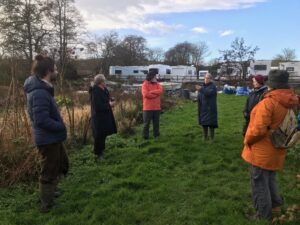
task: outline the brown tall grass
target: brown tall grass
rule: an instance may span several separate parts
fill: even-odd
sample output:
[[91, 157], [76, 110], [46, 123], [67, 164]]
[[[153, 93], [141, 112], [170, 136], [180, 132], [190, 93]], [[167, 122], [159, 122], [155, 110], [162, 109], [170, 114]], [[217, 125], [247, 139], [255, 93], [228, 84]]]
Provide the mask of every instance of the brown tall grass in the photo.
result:
[[[26, 105], [26, 97], [20, 85], [11, 85], [8, 92], [8, 97], [5, 102], [5, 106], [3, 110], [0, 114], [0, 179], [0, 186], [6, 186], [11, 185], [17, 182], [30, 181], [37, 179], [40, 167], [39, 156], [33, 142], [31, 125], [27, 114]], [[71, 148], [75, 148], [79, 145], [88, 143], [92, 140], [91, 136], [90, 121], [90, 107], [88, 95], [76, 97], [76, 95], [69, 93], [69, 97], [62, 97], [60, 106], [61, 114], [68, 130], [68, 138], [67, 143]], [[138, 124], [142, 122], [142, 98], [140, 92], [133, 94], [122, 94], [112, 93], [116, 100], [116, 105], [113, 109], [119, 133], [123, 135], [129, 135], [134, 133], [134, 127]], [[169, 108], [175, 104], [173, 100], [162, 98], [162, 108]]]
[[31, 163], [39, 160], [32, 144], [32, 136], [28, 118], [26, 111], [25, 104], [26, 99], [21, 87], [14, 79], [12, 81], [8, 90], [7, 96], [4, 108], [1, 114], [0, 141], [0, 185], [9, 185], [21, 180], [26, 180], [27, 177], [31, 177], [37, 175], [37, 170], [36, 163]]
[[75, 139], [82, 142], [82, 144], [86, 144], [88, 140], [92, 139], [91, 138], [90, 125], [90, 105], [85, 105], [81, 106], [74, 106], [68, 109], [67, 107], [63, 107], [61, 110], [61, 114], [70, 134], [70, 130], [73, 129], [71, 139]]

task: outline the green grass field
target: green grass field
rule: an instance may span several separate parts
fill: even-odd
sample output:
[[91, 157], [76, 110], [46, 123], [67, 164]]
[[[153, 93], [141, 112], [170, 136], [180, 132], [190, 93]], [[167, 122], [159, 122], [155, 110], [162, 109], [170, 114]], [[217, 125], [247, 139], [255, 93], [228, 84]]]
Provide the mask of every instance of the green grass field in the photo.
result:
[[[241, 132], [243, 121], [242, 110], [246, 98], [233, 96], [218, 95], [219, 127], [216, 132], [216, 139], [213, 144], [202, 142], [202, 130], [197, 124], [197, 104], [190, 102], [178, 105], [175, 109], [162, 115], [161, 124], [161, 137], [157, 140], [144, 141], [140, 136], [141, 127], [137, 128], [137, 135], [124, 139], [118, 136], [109, 137], [105, 160], [95, 164], [91, 151], [93, 146], [86, 146], [72, 154], [70, 175], [61, 183], [60, 187], [64, 194], [57, 200], [57, 204], [50, 214], [39, 214], [37, 201], [38, 197], [37, 183], [31, 186], [20, 186], [7, 189], [0, 189], [0, 225], [7, 225], [43, 225], [147, 225], [230, 225], [269, 224], [265, 222], [255, 223], [247, 218], [254, 214], [251, 199], [248, 166], [240, 157], [243, 145]], [[288, 156], [285, 169], [277, 175], [285, 202], [285, 210], [289, 205], [300, 203], [300, 190], [297, 186], [295, 176], [299, 169], [299, 162], [296, 158], [296, 152], [291, 152]], [[300, 224], [299, 213], [298, 220], [286, 223], [293, 225]]]

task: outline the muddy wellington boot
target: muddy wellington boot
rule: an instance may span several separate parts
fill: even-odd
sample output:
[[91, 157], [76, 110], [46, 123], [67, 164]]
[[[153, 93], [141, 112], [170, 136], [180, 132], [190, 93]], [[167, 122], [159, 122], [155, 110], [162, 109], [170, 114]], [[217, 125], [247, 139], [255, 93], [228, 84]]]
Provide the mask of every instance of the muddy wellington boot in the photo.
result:
[[41, 183], [39, 184], [40, 194], [40, 212], [42, 213], [46, 213], [50, 211], [54, 204], [54, 195], [55, 185], [53, 184], [45, 184]]

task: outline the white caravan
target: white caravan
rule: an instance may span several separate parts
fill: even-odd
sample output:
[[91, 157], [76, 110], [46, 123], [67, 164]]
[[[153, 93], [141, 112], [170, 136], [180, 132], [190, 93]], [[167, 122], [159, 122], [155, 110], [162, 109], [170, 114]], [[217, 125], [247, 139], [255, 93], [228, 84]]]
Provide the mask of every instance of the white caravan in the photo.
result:
[[180, 81], [180, 82], [196, 80], [197, 78], [197, 74], [196, 69], [194, 66], [190, 66], [178, 65], [179, 66], [174, 66], [170, 67], [172, 68], [171, 75], [172, 73], [171, 80], [174, 81]]
[[279, 69], [281, 70], [285, 70], [290, 73], [289, 79], [291, 80], [295, 80], [299, 81], [300, 79], [300, 61], [296, 62], [283, 62], [279, 63]]
[[270, 69], [271, 71], [271, 66], [272, 60], [255, 60], [250, 62], [250, 67], [248, 67], [248, 76], [254, 76], [259, 74], [264, 76], [267, 77], [269, 73]]
[[200, 70], [199, 73], [199, 80], [204, 80], [204, 76], [208, 73], [210, 72], [207, 70]]
[[149, 65], [148, 68], [148, 72], [153, 71], [158, 75], [158, 79], [165, 80], [171, 80], [171, 70], [172, 72], [171, 66], [162, 64], [152, 64], [154, 65]]
[[148, 71], [148, 66], [110, 66], [109, 71], [109, 75], [113, 76], [117, 76], [121, 78], [126, 78], [129, 76], [143, 76], [145, 77]]

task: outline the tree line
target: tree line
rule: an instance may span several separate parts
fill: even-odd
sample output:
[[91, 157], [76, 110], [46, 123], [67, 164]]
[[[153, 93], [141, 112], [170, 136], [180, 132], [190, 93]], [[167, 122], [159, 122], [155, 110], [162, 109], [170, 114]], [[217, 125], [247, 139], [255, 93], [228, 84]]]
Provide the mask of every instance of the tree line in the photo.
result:
[[[186, 41], [178, 43], [167, 50], [160, 48], [151, 48], [147, 46], [147, 41], [144, 37], [136, 35], [128, 35], [121, 38], [117, 32], [112, 31], [100, 36], [93, 36], [86, 31], [83, 20], [73, 0], [2, 0], [0, 3], [0, 27], [1, 31], [0, 42], [0, 67], [4, 59], [9, 59], [13, 58], [25, 61], [25, 72], [29, 73], [31, 64], [35, 53], [45, 53], [55, 59], [58, 63], [59, 70], [67, 74], [71, 74], [70, 78], [76, 76], [76, 68], [74, 70], [73, 59], [85, 52], [85, 57], [92, 58], [97, 60], [97, 71], [108, 75], [109, 70], [109, 66], [114, 65], [126, 66], [135, 65], [144, 65], [158, 63], [164, 63], [170, 65], [193, 65], [199, 70], [204, 63], [205, 58], [211, 54], [207, 43], [199, 40], [196, 44]], [[228, 69], [241, 64], [241, 72], [245, 77], [248, 63], [254, 59], [259, 47], [257, 46], [252, 47], [246, 44], [243, 38], [235, 38], [232, 43], [229, 49], [219, 50], [220, 57], [213, 60], [209, 63], [212, 66], [222, 64]], [[295, 60], [296, 56], [295, 50], [286, 48], [279, 54], [274, 57], [277, 62]]]
[[204, 62], [204, 58], [209, 54], [209, 48], [205, 42], [191, 43], [186, 41], [178, 44], [166, 51], [161, 48], [151, 48], [147, 47], [147, 42], [145, 38], [141, 36], [131, 35], [125, 36], [122, 40], [116, 32], [110, 32], [100, 37], [95, 37], [95, 40], [86, 43], [86, 48], [90, 57], [99, 59], [100, 71], [108, 75], [109, 66], [114, 65], [124, 66], [143, 65], [158, 63], [163, 63], [171, 65], [194, 65], [198, 67]]

